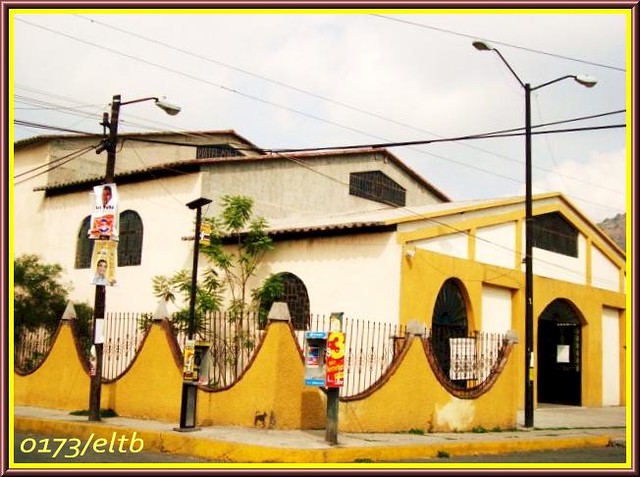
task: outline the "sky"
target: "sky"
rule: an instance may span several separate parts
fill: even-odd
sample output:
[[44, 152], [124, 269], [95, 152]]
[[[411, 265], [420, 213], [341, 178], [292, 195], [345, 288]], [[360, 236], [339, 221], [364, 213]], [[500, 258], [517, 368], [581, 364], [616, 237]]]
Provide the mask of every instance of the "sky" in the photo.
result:
[[[36, 11], [13, 13], [10, 80], [14, 118], [13, 140], [62, 132], [56, 129], [35, 128], [32, 124], [100, 134], [102, 116], [116, 93], [122, 95], [122, 102], [150, 96], [164, 97], [183, 108], [178, 116], [167, 116], [150, 103], [129, 104], [121, 108], [119, 132], [232, 130], [264, 149], [297, 149], [452, 139], [429, 144], [387, 148], [396, 156], [452, 200], [460, 201], [523, 195], [525, 187], [525, 141], [523, 136], [454, 141], [458, 137], [525, 128], [525, 85], [542, 86], [531, 94], [531, 122], [535, 131], [577, 128], [584, 130], [533, 135], [533, 193], [561, 192], [594, 223], [627, 211], [628, 132], [626, 127], [588, 128], [625, 125], [630, 51], [629, 10], [522, 11], [403, 10], [315, 11], [262, 11], [246, 12], [150, 10], [104, 12], [78, 9], [66, 12]], [[589, 89], [570, 79], [544, 84], [566, 75], [589, 75], [599, 82]], [[490, 43], [513, 69], [513, 74], [495, 51], [477, 51], [471, 44], [476, 38]], [[543, 128], [534, 126], [577, 119]]]

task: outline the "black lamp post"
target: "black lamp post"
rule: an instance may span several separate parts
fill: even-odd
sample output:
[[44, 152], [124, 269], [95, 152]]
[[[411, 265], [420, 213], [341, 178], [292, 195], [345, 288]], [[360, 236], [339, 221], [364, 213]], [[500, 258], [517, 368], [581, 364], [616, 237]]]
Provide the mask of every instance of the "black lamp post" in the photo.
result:
[[530, 104], [531, 92], [557, 82], [570, 78], [587, 87], [592, 87], [598, 82], [593, 78], [582, 75], [566, 75], [533, 87], [528, 83], [524, 83], [497, 49], [482, 41], [474, 41], [472, 46], [481, 51], [494, 51], [500, 58], [523, 88], [525, 92], [525, 226], [525, 254], [524, 258], [525, 268], [525, 351], [524, 360], [525, 394], [525, 427], [533, 427], [534, 423], [533, 403], [534, 399], [534, 385], [533, 372], [534, 366], [533, 343], [533, 282], [532, 257], [533, 241], [532, 180], [531, 116], [531, 108]]
[[[201, 211], [202, 207], [211, 203], [210, 199], [201, 197], [186, 204], [189, 209], [196, 209], [196, 218], [194, 239], [193, 260], [191, 283], [189, 309], [189, 318], [187, 332], [189, 342], [194, 339], [196, 325], [195, 312], [197, 285], [198, 262], [201, 227]], [[180, 421], [179, 428], [173, 428], [177, 431], [189, 431], [196, 430], [196, 414], [197, 392], [197, 383], [183, 379], [181, 402]]]
[[[121, 106], [145, 101], [154, 100], [156, 105], [170, 115], [177, 115], [181, 108], [156, 97], [149, 97], [123, 102], [120, 95], [114, 95], [112, 99], [110, 119], [105, 111], [102, 124], [104, 128], [109, 130], [109, 134], [96, 149], [97, 154], [107, 150], [107, 160], [104, 184], [114, 183], [119, 114]], [[106, 301], [106, 285], [95, 285], [93, 332], [93, 339], [96, 355], [95, 372], [91, 375], [88, 420], [93, 421], [100, 421], [101, 382], [102, 378], [103, 344], [101, 338], [98, 343], [96, 320], [104, 320]]]

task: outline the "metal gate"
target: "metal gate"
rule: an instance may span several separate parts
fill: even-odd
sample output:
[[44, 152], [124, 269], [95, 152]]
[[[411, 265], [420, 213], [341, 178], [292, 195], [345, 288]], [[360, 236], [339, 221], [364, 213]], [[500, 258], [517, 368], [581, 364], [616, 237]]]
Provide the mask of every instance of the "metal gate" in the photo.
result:
[[581, 322], [578, 316], [570, 304], [564, 300], [556, 300], [547, 307], [540, 317], [538, 325], [538, 373], [537, 380], [538, 402], [572, 405], [581, 405]]

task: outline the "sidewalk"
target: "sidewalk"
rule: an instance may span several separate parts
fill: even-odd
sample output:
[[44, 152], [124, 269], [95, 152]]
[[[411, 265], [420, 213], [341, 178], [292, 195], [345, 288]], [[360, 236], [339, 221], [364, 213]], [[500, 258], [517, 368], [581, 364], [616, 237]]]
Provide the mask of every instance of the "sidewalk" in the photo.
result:
[[338, 445], [330, 445], [325, 439], [324, 430], [272, 430], [260, 428], [222, 427], [204, 427], [191, 432], [178, 432], [174, 429], [179, 424], [119, 417], [105, 418], [99, 422], [89, 422], [86, 416], [74, 416], [65, 411], [19, 406], [14, 409], [16, 430], [74, 437], [85, 440], [101, 438], [110, 439], [113, 435], [135, 437], [144, 444], [144, 450], [186, 455], [219, 462], [238, 463], [349, 463], [382, 461], [393, 462], [415, 458], [436, 457], [440, 454], [457, 455], [486, 454], [614, 445], [626, 445], [626, 409], [622, 407], [588, 408], [546, 405], [535, 410], [533, 428], [523, 428], [524, 416], [519, 412], [517, 429], [513, 431], [415, 434], [401, 433], [338, 433]]

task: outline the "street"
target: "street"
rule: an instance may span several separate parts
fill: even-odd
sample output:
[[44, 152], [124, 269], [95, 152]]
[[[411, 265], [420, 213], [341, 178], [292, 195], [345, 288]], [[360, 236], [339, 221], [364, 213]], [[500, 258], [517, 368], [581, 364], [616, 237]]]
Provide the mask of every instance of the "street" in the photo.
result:
[[421, 463], [440, 463], [444, 464], [451, 463], [625, 463], [626, 448], [623, 446], [611, 446], [609, 447], [567, 449], [547, 451], [524, 452], [503, 454], [458, 456], [449, 457], [417, 459], [407, 460], [402, 462]]

